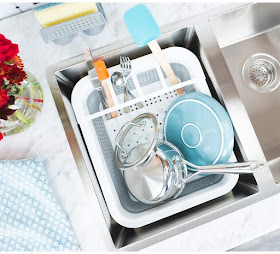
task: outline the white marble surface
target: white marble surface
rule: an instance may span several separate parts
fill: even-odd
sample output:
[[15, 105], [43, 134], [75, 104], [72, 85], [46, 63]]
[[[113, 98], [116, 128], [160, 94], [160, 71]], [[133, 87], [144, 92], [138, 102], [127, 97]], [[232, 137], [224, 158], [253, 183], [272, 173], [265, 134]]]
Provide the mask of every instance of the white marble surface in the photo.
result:
[[[104, 3], [103, 6], [108, 19], [108, 24], [102, 33], [95, 37], [84, 36], [75, 38], [71, 43], [63, 47], [52, 44], [45, 44], [39, 34], [40, 26], [35, 17], [32, 11], [28, 12], [0, 21], [0, 32], [15, 43], [19, 44], [20, 53], [25, 65], [37, 78], [41, 84], [44, 92], [45, 101], [42, 113], [35, 124], [28, 130], [20, 134], [4, 138], [0, 143], [0, 159], [19, 159], [39, 156], [46, 160], [47, 166], [46, 170], [49, 182], [58, 200], [69, 217], [71, 223], [82, 250], [102, 250], [111, 249], [112, 247], [102, 240], [102, 232], [98, 230], [98, 222], [94, 221], [94, 216], [90, 211], [87, 204], [87, 198], [84, 190], [67, 140], [57, 111], [49, 88], [45, 76], [45, 69], [49, 65], [84, 53], [85, 47], [96, 48], [109, 44], [129, 36], [122, 18], [124, 12], [134, 4]], [[152, 11], [159, 25], [170, 23], [185, 17], [191, 16], [202, 12], [208, 9], [221, 5], [221, 3], [196, 3], [192, 4], [188, 3], [180, 3], [175, 4], [163, 3], [160, 4], [152, 3], [147, 5]]]
[[[279, 221], [280, 206], [276, 204], [280, 204], [280, 195], [276, 195], [265, 200], [252, 205], [198, 227], [173, 237], [163, 242], [158, 243], [145, 249], [149, 251], [179, 251], [183, 250], [192, 251], [226, 251], [280, 228], [280, 219]], [[265, 251], [272, 250], [269, 246], [262, 248], [260, 244], [259, 249]], [[244, 249], [240, 248], [240, 250], [250, 250], [248, 246], [248, 249]], [[258, 247], [254, 246], [255, 250], [258, 250]], [[275, 234], [271, 236], [275, 238]], [[278, 242], [280, 236], [278, 234]], [[279, 252], [280, 247], [278, 249]]]

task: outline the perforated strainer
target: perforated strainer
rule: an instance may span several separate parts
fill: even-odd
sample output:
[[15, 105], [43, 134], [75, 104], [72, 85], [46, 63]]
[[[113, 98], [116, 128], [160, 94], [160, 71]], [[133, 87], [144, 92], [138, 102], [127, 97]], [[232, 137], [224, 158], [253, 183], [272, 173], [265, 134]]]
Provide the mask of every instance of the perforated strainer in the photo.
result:
[[259, 60], [255, 61], [251, 67], [250, 66], [249, 73], [250, 79], [253, 84], [260, 87], [264, 87], [270, 84], [274, 78], [274, 68], [268, 61], [262, 60]]
[[269, 55], [265, 54], [256, 54], [247, 59], [243, 66], [242, 72], [245, 83], [249, 88], [255, 91], [262, 93], [266, 93], [274, 91], [278, 87], [280, 83], [279, 76], [280, 66], [278, 61], [273, 57]]

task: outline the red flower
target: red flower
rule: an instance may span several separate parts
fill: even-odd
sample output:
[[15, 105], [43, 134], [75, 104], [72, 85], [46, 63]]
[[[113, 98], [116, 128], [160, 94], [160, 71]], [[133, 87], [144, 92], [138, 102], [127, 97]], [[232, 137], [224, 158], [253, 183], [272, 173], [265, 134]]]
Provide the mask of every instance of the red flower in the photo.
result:
[[10, 98], [8, 102], [0, 108], [0, 119], [8, 120], [8, 116], [12, 115], [16, 110], [11, 109], [10, 110], [9, 105], [14, 105], [15, 101], [15, 97], [14, 96], [10, 96]]
[[6, 39], [4, 35], [0, 34], [0, 62], [8, 61], [12, 59], [19, 53], [19, 49], [17, 44], [13, 44], [10, 40]]
[[1, 88], [4, 83], [4, 80], [0, 75], [0, 86]]
[[8, 70], [9, 66], [7, 65], [3, 62], [1, 63], [0, 61], [0, 88], [4, 83], [4, 81], [5, 75]]
[[10, 99], [10, 97], [8, 95], [8, 89], [1, 90], [3, 89], [0, 87], [0, 108], [2, 108], [2, 106], [6, 105]]
[[21, 68], [25, 67], [24, 66], [24, 65], [21, 58], [19, 56], [15, 56], [14, 58], [9, 61], [11, 63], [16, 65]]
[[26, 79], [26, 75], [25, 71], [21, 68], [19, 68], [15, 65], [10, 65], [4, 76], [9, 82], [9, 84], [16, 84], [20, 85], [21, 82], [25, 79]]
[[10, 66], [2, 62], [2, 64], [0, 61], [0, 78], [1, 76], [5, 76], [5, 75], [8, 71], [10, 67]]

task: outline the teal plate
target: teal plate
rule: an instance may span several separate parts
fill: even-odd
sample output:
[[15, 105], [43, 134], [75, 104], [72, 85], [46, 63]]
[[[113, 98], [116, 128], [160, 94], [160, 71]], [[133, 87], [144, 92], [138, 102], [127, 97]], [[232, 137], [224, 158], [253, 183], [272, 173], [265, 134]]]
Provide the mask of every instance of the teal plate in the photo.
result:
[[234, 139], [234, 134], [231, 121], [227, 113], [220, 103], [210, 96], [196, 92], [192, 92], [183, 95], [177, 98], [171, 105], [165, 117], [164, 130], [165, 139], [176, 146], [182, 153], [185, 159], [194, 164], [199, 165], [206, 165], [222, 163], [227, 163], [233, 151]]

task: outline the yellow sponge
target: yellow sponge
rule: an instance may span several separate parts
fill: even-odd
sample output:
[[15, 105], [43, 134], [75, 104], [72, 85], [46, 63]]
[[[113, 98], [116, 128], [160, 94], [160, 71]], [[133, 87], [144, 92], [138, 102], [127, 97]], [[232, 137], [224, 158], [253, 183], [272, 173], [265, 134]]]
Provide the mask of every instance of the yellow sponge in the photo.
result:
[[45, 28], [67, 21], [99, 11], [98, 10], [97, 7], [95, 3], [55, 3], [51, 4], [47, 4], [34, 9], [36, 17], [44, 29]]

